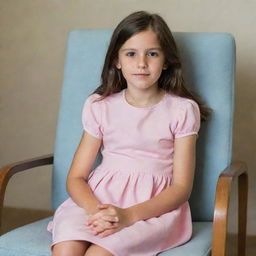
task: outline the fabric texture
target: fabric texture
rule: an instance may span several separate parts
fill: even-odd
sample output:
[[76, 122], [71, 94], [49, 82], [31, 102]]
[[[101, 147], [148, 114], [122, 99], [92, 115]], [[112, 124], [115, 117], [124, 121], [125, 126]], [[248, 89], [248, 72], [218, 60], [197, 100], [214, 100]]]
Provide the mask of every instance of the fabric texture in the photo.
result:
[[[85, 131], [94, 136], [103, 140], [101, 151], [103, 158], [101, 164], [90, 173], [88, 183], [95, 195], [102, 203], [111, 204], [124, 208], [143, 202], [155, 196], [171, 185], [174, 148], [174, 139], [198, 133], [200, 126], [200, 114], [198, 106], [194, 101], [166, 93], [160, 102], [150, 107], [134, 107], [127, 102], [125, 96], [125, 89], [100, 101], [96, 101], [101, 95], [93, 94], [86, 99], [82, 114], [82, 122]], [[92, 235], [89, 229], [85, 224], [88, 216], [84, 209], [77, 206], [69, 197], [56, 211], [53, 222], [49, 224], [48, 228], [53, 234], [53, 244], [63, 241], [72, 240], [83, 240], [91, 242], [107, 249], [116, 256], [151, 256], [168, 249], [184, 243], [190, 239], [192, 231], [192, 224], [190, 210], [188, 202], [168, 213], [144, 221], [140, 221], [109, 236], [102, 238]]]

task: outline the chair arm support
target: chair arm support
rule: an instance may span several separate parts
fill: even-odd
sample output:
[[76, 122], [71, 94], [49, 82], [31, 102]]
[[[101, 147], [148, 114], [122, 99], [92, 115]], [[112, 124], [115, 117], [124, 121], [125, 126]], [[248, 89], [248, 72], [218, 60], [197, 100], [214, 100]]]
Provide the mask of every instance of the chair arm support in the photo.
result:
[[53, 164], [53, 154], [48, 154], [50, 155], [46, 155], [30, 159], [9, 164], [1, 168], [0, 169], [0, 227], [1, 229], [2, 212], [4, 197], [6, 189], [6, 187], [10, 178], [16, 173], [29, 169], [36, 167], [52, 164]]
[[246, 231], [247, 209], [248, 185], [247, 165], [243, 162], [239, 161], [235, 161], [220, 174], [217, 184], [216, 191], [215, 205], [213, 227], [213, 235], [212, 252], [212, 256], [226, 256], [227, 227], [228, 221], [228, 211], [231, 188], [235, 180], [238, 179], [238, 253], [237, 255], [241, 256], [245, 256]]

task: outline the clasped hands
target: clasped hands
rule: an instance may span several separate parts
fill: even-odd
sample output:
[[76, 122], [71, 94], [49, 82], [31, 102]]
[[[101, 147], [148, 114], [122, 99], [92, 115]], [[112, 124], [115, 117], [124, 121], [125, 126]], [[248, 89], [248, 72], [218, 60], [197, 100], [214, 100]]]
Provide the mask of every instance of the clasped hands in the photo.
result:
[[131, 217], [128, 211], [128, 209], [120, 208], [117, 207], [109, 204], [100, 204], [97, 206], [99, 211], [94, 214], [89, 216], [86, 225], [90, 228], [93, 235], [96, 235], [100, 237], [105, 237], [114, 233], [124, 228], [133, 224], [133, 222]]

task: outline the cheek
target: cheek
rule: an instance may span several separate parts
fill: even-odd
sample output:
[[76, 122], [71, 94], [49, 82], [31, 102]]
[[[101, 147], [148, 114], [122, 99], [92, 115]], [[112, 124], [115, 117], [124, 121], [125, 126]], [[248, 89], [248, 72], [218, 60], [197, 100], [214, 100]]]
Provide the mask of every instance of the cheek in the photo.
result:
[[128, 73], [127, 67], [125, 68], [122, 67], [121, 69], [122, 75], [123, 75], [126, 80], [127, 78], [127, 76], [129, 72]]
[[132, 68], [132, 66], [130, 62], [124, 61], [120, 63], [121, 65], [121, 69], [123, 73], [131, 72]]
[[157, 81], [160, 77], [162, 73], [163, 69], [163, 67], [162, 66], [158, 67], [160, 66], [156, 67], [154, 71], [154, 76], [156, 80], [157, 78]]
[[152, 71], [153, 69], [156, 74], [161, 74], [163, 69], [163, 64], [161, 63], [157, 63], [152, 67]]

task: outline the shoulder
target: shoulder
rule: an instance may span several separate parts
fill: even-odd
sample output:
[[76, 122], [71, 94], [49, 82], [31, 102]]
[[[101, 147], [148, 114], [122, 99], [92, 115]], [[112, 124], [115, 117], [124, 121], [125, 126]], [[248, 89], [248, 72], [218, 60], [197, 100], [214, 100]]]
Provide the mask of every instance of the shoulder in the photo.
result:
[[199, 108], [198, 104], [194, 100], [186, 98], [172, 94], [168, 94], [167, 99], [168, 97], [168, 102], [172, 107], [173, 108], [179, 109], [194, 108]]
[[95, 109], [95, 108], [97, 109], [101, 108], [102, 105], [105, 99], [102, 99], [102, 95], [95, 93], [94, 93], [90, 95], [85, 99], [84, 106], [85, 107]]
[[88, 103], [92, 104], [96, 102], [99, 102], [101, 97], [102, 96], [96, 93], [92, 93], [94, 94], [89, 95], [85, 101], [85, 103]]
[[189, 112], [193, 112], [197, 115], [200, 115], [200, 110], [198, 105], [197, 102], [191, 99], [186, 98], [172, 94], [168, 94], [167, 97], [166, 106], [173, 114], [176, 117], [183, 113]]
[[177, 138], [193, 134], [197, 134], [200, 128], [200, 110], [198, 105], [194, 100], [174, 95], [170, 95], [172, 96], [172, 106], [174, 119], [171, 125], [171, 129], [175, 137], [176, 138]]
[[196, 101], [186, 98], [178, 96], [173, 94], [169, 94], [168, 96], [167, 105], [168, 103], [168, 108], [171, 112], [174, 119], [175, 120], [179, 122], [179, 121], [187, 119], [195, 119], [195, 121], [200, 122], [201, 118], [200, 108], [199, 107]]
[[102, 95], [95, 93], [92, 94], [85, 100], [92, 103], [98, 102], [102, 102], [105, 103], [107, 102], [114, 101], [120, 98], [121, 94], [121, 92], [117, 92], [119, 93], [115, 93], [105, 97], [102, 97]]
[[117, 110], [120, 109], [121, 105], [121, 93], [119, 92], [120, 93], [115, 93], [110, 95], [106, 97], [102, 97], [102, 95], [95, 93], [89, 95], [85, 101], [84, 105], [84, 109], [88, 109], [91, 111], [93, 111], [103, 113], [116, 113]]

